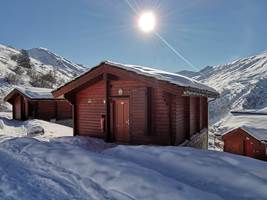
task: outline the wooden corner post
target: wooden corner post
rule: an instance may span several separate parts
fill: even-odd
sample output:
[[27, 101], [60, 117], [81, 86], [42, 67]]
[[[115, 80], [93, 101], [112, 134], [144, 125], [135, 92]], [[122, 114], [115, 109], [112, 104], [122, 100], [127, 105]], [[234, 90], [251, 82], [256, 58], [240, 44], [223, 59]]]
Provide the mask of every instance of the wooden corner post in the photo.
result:
[[105, 87], [105, 100], [104, 98], [105, 106], [105, 138], [107, 142], [111, 142], [112, 138], [111, 139], [110, 128], [110, 109], [109, 92], [109, 88], [110, 82], [109, 84], [108, 74], [106, 73], [104, 73], [103, 76]]

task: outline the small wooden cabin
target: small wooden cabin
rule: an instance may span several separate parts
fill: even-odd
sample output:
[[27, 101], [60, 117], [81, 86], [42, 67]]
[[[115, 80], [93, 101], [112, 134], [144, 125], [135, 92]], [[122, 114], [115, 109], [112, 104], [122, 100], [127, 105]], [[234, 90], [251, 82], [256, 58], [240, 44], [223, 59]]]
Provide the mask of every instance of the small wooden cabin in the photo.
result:
[[224, 143], [224, 151], [236, 154], [250, 157], [263, 160], [267, 160], [267, 115], [252, 113], [251, 114], [247, 112], [242, 113], [238, 113], [234, 112], [228, 120], [226, 120], [225, 125], [228, 129], [222, 136]]
[[19, 120], [38, 119], [46, 120], [48, 121], [53, 119], [57, 120], [68, 119], [72, 119], [72, 108], [70, 103], [66, 99], [60, 98], [54, 98], [51, 92], [53, 90], [44, 88], [26, 87], [24, 88], [20, 87], [16, 87], [3, 99], [8, 102], [12, 105], [13, 119]]
[[180, 75], [142, 66], [127, 65], [106, 61], [94, 67], [85, 73], [52, 92], [55, 97], [64, 96], [73, 106], [74, 134], [79, 135], [103, 138], [107, 141], [123, 143], [142, 144], [178, 145], [187, 141], [191, 142], [192, 146], [197, 146], [201, 148], [207, 148], [208, 108], [208, 98], [215, 98], [219, 95], [215, 90], [196, 81]]

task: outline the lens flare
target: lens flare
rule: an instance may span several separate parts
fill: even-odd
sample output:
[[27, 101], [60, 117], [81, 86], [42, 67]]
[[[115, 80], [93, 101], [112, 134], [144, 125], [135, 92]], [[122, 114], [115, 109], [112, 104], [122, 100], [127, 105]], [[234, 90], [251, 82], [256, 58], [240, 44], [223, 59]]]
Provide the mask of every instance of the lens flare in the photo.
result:
[[138, 26], [143, 32], [147, 33], [151, 32], [155, 29], [156, 23], [156, 18], [154, 13], [150, 11], [145, 11], [147, 12], [143, 12], [139, 17], [138, 22]]

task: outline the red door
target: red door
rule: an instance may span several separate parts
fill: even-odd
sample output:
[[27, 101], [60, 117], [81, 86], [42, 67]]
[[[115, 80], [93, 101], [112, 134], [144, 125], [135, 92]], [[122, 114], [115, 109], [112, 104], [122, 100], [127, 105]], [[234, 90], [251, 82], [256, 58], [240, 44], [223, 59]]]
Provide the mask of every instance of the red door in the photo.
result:
[[115, 99], [113, 102], [113, 125], [115, 141], [122, 142], [128, 142], [129, 140], [129, 100], [127, 99]]
[[253, 142], [249, 140], [245, 140], [244, 148], [245, 152], [245, 155], [249, 157], [254, 157], [254, 149]]

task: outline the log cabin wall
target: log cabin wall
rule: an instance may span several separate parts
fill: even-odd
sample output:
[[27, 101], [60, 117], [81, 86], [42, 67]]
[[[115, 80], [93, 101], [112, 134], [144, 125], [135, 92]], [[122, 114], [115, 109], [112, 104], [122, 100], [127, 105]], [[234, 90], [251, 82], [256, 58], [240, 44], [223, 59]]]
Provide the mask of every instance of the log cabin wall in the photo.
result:
[[14, 119], [19, 120], [21, 120], [22, 116], [21, 107], [21, 97], [22, 96], [18, 95], [14, 98], [13, 111], [13, 115]]
[[184, 142], [186, 139], [190, 139], [188, 138], [187, 137], [187, 130], [188, 132], [186, 125], [187, 108], [186, 105], [187, 101], [187, 97], [181, 96], [177, 96], [176, 99], [176, 144], [180, 144]]
[[35, 110], [36, 108], [36, 113], [35, 117], [38, 119], [50, 120], [51, 119], [56, 118], [56, 114], [55, 112], [56, 106], [54, 101], [37, 101], [35, 105], [36, 106]]
[[[139, 81], [119, 79], [121, 80], [109, 80], [109, 97], [110, 101], [117, 98], [129, 98], [130, 139], [129, 143], [136, 144], [149, 144], [154, 143], [166, 145], [173, 144], [180, 144], [190, 137], [187, 132], [186, 126], [189, 126], [190, 134], [191, 136], [200, 131], [200, 129], [204, 127], [200, 118], [203, 118], [204, 113], [200, 108], [204, 98], [196, 97], [175, 96], [167, 93], [158, 86], [157, 85], [153, 87]], [[101, 119], [105, 114], [105, 83], [103, 79], [79, 91], [75, 96], [77, 118], [76, 121], [76, 134], [96, 137], [105, 138], [105, 131], [101, 125]], [[186, 104], [187, 104], [189, 100], [190, 105], [187, 110]], [[190, 120], [187, 120], [186, 116], [188, 116]], [[111, 126], [111, 135], [113, 130]], [[190, 122], [188, 125], [185, 123]]]
[[[169, 110], [162, 90], [157, 87], [151, 89], [151, 87], [141, 82], [129, 80], [114, 80], [110, 81], [109, 96], [110, 100], [117, 98], [129, 98], [130, 104], [130, 142], [134, 144], [144, 144], [155, 143], [170, 144], [170, 135]], [[76, 110], [77, 114], [76, 125], [77, 123], [76, 132], [80, 135], [86, 135], [104, 138], [105, 136], [100, 124], [101, 115], [105, 115], [105, 109], [104, 100], [105, 86], [104, 81], [100, 81], [80, 91], [76, 95]], [[122, 94], [117, 93], [122, 89]], [[152, 103], [151, 109], [149, 112], [149, 107]], [[150, 94], [151, 98], [148, 98], [148, 94]], [[173, 106], [176, 103], [173, 100]], [[148, 122], [150, 117], [152, 121]], [[176, 109], [175, 105], [172, 109]], [[175, 126], [172, 127], [175, 131]]]
[[67, 101], [57, 101], [57, 105], [56, 112], [57, 112], [56, 116], [57, 116], [56, 118], [60, 120], [63, 119], [71, 119], [72, 117], [72, 108], [71, 104]]
[[[117, 81], [111, 81], [110, 84], [110, 95], [111, 99], [114, 98], [126, 97], [129, 98], [130, 104], [129, 113], [130, 113], [129, 117], [130, 129], [130, 139], [131, 143], [139, 143], [141, 142], [150, 143], [150, 139], [149, 135], [154, 135], [154, 130], [149, 133], [148, 126], [148, 109], [147, 111], [148, 105], [147, 97], [148, 93], [148, 87], [144, 84], [141, 82], [134, 81], [130, 80], [121, 80]], [[122, 92], [121, 96], [119, 93], [120, 89]]]
[[84, 89], [77, 93], [76, 98], [76, 111], [74, 112], [77, 112], [76, 118], [77, 127], [76, 125], [76, 130], [79, 135], [84, 135], [104, 138], [104, 133], [102, 129], [101, 130], [100, 121], [101, 115], [105, 114], [104, 100], [105, 88], [104, 81], [100, 81]]
[[[35, 101], [31, 104], [34, 105], [30, 107], [30, 108], [35, 110], [35, 114], [34, 118], [46, 120], [56, 119], [57, 120], [71, 119], [72, 117], [72, 107], [70, 103], [66, 101], [44, 100], [40, 101]], [[29, 112], [32, 112], [30, 109]]]
[[[135, 144], [160, 144], [164, 145], [185, 143], [185, 140], [192, 140], [192, 144], [196, 144], [200, 147], [206, 148], [207, 140], [208, 114], [208, 98], [201, 95], [216, 96], [215, 92], [211, 92], [203, 93], [206, 91], [190, 91], [190, 89], [155, 78], [123, 69], [121, 66], [113, 66], [104, 62], [79, 77], [53, 92], [56, 97], [63, 95], [73, 104], [74, 135], [84, 135], [104, 138], [108, 141], [114, 137], [113, 133], [116, 132], [120, 141]], [[121, 133], [118, 135], [118, 129], [129, 130], [126, 140], [122, 141]], [[116, 124], [116, 129], [114, 132], [114, 119], [117, 122], [122, 120], [125, 126], [126, 121], [129, 126], [121, 128], [122, 124]], [[193, 141], [193, 138], [198, 132], [202, 135], [199, 140]], [[122, 113], [123, 117], [116, 114], [116, 119], [114, 113]], [[200, 96], [182, 96], [191, 94]], [[130, 115], [125, 121], [124, 115]]]
[[[240, 128], [238, 128], [229, 132], [225, 135], [223, 136], [224, 146], [224, 151], [227, 152], [251, 157], [263, 160], [267, 160], [266, 150], [267, 146], [258, 140], [247, 133], [247, 132]], [[246, 150], [246, 142], [248, 142], [252, 144], [252, 149], [250, 155]]]

